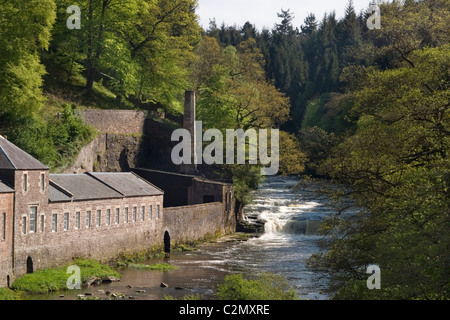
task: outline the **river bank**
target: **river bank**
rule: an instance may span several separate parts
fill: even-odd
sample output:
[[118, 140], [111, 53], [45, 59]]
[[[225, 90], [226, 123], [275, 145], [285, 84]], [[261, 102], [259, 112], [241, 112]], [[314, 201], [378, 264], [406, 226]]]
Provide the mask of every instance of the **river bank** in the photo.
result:
[[141, 300], [162, 300], [168, 296], [178, 299], [188, 296], [196, 296], [203, 300], [217, 300], [217, 286], [224, 283], [226, 275], [242, 274], [244, 278], [251, 278], [266, 272], [280, 276], [287, 280], [289, 286], [294, 288], [299, 299], [318, 300], [328, 299], [328, 295], [324, 293], [328, 285], [327, 275], [312, 271], [306, 266], [307, 259], [318, 250], [317, 241], [322, 238], [317, 233], [321, 220], [329, 214], [331, 209], [311, 198], [311, 193], [307, 190], [296, 191], [293, 187], [299, 180], [294, 178], [275, 177], [266, 180], [255, 193], [254, 201], [246, 208], [244, 215], [247, 222], [251, 224], [255, 221], [264, 222], [264, 233], [247, 235], [237, 234], [197, 245], [194, 250], [175, 252], [168, 258], [161, 256], [138, 262], [142, 264], [168, 263], [178, 269], [163, 272], [132, 268], [120, 269], [121, 281], [71, 291], [27, 297], [26, 299], [39, 300], [72, 300], [83, 294], [84, 298], [109, 299], [115, 294], [113, 298]]
[[[255, 237], [254, 234], [235, 233], [202, 243], [192, 247], [184, 246], [184, 250], [175, 250], [168, 258], [162, 255], [143, 261], [116, 269], [120, 274], [120, 281], [109, 282], [105, 283], [99, 282], [89, 286], [84, 285], [80, 290], [69, 290], [39, 294], [24, 294], [20, 297], [25, 300], [74, 300], [78, 299], [107, 300], [125, 299], [140, 300], [163, 300], [166, 296], [177, 299], [181, 299], [188, 295], [198, 296], [203, 300], [217, 299], [215, 292], [215, 287], [223, 283], [225, 276], [234, 273], [207, 267], [214, 266], [217, 262], [209, 255], [214, 251], [221, 251]], [[152, 270], [144, 266], [156, 266], [158, 265], [170, 265], [173, 269]], [[143, 266], [138, 268], [135, 266]]]

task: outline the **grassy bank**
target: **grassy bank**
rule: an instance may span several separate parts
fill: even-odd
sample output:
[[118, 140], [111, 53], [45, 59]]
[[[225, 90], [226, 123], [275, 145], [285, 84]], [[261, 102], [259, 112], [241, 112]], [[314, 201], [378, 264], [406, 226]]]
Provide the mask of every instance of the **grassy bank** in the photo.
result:
[[44, 294], [49, 292], [62, 291], [67, 289], [67, 281], [70, 275], [67, 271], [68, 266], [73, 265], [80, 267], [81, 275], [81, 280], [83, 284], [93, 277], [99, 278], [105, 280], [109, 277], [121, 278], [121, 276], [117, 271], [106, 265], [104, 265], [95, 260], [83, 259], [79, 258], [63, 267], [51, 269], [43, 269], [24, 276], [15, 280], [12, 286], [13, 291], [20, 291], [33, 294]]
[[20, 300], [21, 292], [15, 291], [8, 288], [0, 288], [0, 301], [11, 300]]

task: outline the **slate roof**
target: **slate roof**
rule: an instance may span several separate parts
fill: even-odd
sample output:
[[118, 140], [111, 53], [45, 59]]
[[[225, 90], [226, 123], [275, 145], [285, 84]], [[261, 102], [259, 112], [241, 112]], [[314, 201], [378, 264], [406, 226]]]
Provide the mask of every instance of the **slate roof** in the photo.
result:
[[68, 202], [72, 201], [73, 197], [73, 195], [67, 192], [63, 192], [61, 188], [53, 183], [51, 182], [50, 181], [49, 192], [49, 198], [51, 202]]
[[11, 193], [15, 191], [6, 184], [2, 181], [0, 179], [0, 193]]
[[57, 191], [51, 189], [50, 196], [50, 201], [54, 202], [63, 201], [65, 197], [62, 196], [60, 190], [66, 190], [66, 196], [71, 195], [74, 201], [93, 200], [106, 199], [123, 198], [123, 195], [94, 178], [86, 174], [50, 174], [50, 180], [54, 187], [52, 188], [59, 187]]
[[0, 136], [0, 169], [5, 169], [28, 170], [49, 170], [49, 168], [33, 157], [13, 144], [2, 136]]
[[136, 175], [132, 173], [90, 173], [88, 174], [94, 177], [113, 188], [122, 194], [126, 197], [147, 196], [159, 195], [163, 195], [163, 191], [158, 188], [147, 181]]
[[84, 174], [50, 174], [50, 181], [49, 197], [51, 202], [61, 202], [80, 201], [131, 197], [146, 196], [163, 195], [163, 191], [159, 189], [147, 181], [132, 173], [88, 173]]

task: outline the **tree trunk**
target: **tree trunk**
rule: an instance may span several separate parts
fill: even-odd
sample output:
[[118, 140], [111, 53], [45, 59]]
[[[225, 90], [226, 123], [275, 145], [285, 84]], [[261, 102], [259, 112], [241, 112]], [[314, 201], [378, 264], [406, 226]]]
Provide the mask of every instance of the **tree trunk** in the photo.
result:
[[87, 42], [87, 46], [86, 69], [86, 89], [91, 90], [93, 87], [95, 72], [94, 60], [93, 53], [93, 40], [94, 34], [93, 27], [94, 29], [93, 22], [93, 9], [92, 0], [90, 0], [89, 3], [88, 19], [89, 23], [89, 30]]

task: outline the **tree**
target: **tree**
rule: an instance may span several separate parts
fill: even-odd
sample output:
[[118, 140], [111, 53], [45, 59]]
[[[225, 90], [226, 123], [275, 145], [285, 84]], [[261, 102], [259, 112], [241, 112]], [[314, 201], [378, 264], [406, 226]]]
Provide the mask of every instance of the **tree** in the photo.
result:
[[280, 157], [280, 164], [279, 173], [283, 175], [299, 175], [303, 173], [305, 169], [305, 164], [306, 158], [305, 154], [301, 150], [300, 143], [296, 136], [280, 130], [280, 141], [279, 145]]
[[196, 0], [157, 1], [147, 0], [80, 0], [75, 3], [82, 9], [82, 30], [69, 30], [65, 27], [66, 11], [69, 1], [60, 2], [58, 25], [56, 29], [52, 58], [49, 62], [56, 61], [70, 74], [84, 74], [86, 81], [84, 85], [88, 92], [93, 88], [94, 82], [101, 82], [116, 95], [118, 99], [131, 98], [140, 105], [148, 103], [160, 104], [172, 111], [180, 111], [181, 107], [180, 98], [184, 91], [193, 85], [189, 82], [189, 68], [194, 58], [194, 46], [200, 37], [200, 28], [196, 20], [195, 9], [197, 4]]
[[[437, 48], [429, 48], [413, 52], [408, 57], [413, 63], [397, 69], [372, 72], [364, 88], [356, 93], [355, 111], [360, 114], [357, 132], [335, 148], [332, 157], [322, 165], [321, 172], [331, 176], [346, 186], [349, 191], [338, 193], [350, 195], [359, 210], [353, 214], [334, 216], [325, 223], [324, 231], [332, 237], [326, 242], [329, 252], [313, 256], [313, 264], [326, 268], [332, 273], [332, 287], [337, 293], [336, 298], [413, 299], [448, 299], [450, 291], [448, 284], [449, 272], [448, 267], [449, 221], [449, 187], [450, 118], [448, 66], [450, 48], [448, 44]], [[365, 266], [376, 262], [383, 271], [383, 290], [364, 291]]]
[[237, 48], [230, 46], [220, 52], [216, 40], [212, 38], [206, 38], [200, 49], [202, 55], [199, 59], [200, 65], [198, 69], [196, 81], [200, 84], [199, 89], [198, 109], [199, 117], [205, 122], [206, 126], [223, 130], [228, 129], [241, 128], [245, 130], [249, 128], [270, 128], [285, 122], [289, 116], [289, 101], [274, 86], [266, 82], [263, 66], [263, 59], [254, 39], [250, 39], [240, 44]]
[[2, 80], [0, 84], [0, 129], [21, 147], [28, 150], [35, 155], [39, 153], [39, 132], [42, 128], [40, 124], [40, 112], [44, 103], [44, 97], [42, 93], [42, 78], [45, 73], [45, 69], [40, 61], [39, 50], [46, 50], [49, 45], [52, 26], [55, 19], [55, 3], [51, 0], [38, 0], [33, 2], [4, 0], [0, 12], [0, 76]]
[[309, 36], [310, 35], [317, 30], [318, 23], [316, 19], [316, 17], [313, 13], [309, 13], [307, 17], [306, 17], [304, 21], [304, 25], [301, 26], [301, 30], [302, 34]]

